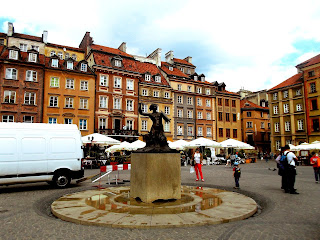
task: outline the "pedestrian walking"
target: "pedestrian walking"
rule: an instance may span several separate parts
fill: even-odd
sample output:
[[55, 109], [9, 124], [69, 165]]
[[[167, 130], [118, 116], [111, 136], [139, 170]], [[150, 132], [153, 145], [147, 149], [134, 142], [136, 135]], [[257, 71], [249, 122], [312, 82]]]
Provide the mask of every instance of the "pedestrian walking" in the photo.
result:
[[238, 189], [240, 188], [239, 183], [239, 179], [241, 175], [241, 170], [238, 162], [236, 162], [235, 161], [233, 170], [233, 174], [235, 181], [235, 187], [233, 188]]
[[314, 152], [312, 152], [312, 157], [310, 159], [310, 163], [313, 167], [315, 179], [315, 182], [317, 183], [319, 182], [320, 174], [320, 170], [319, 172], [320, 166], [320, 159], [316, 153]]
[[284, 150], [284, 154], [286, 157], [287, 162], [288, 166], [286, 171], [287, 171], [286, 177], [287, 179], [286, 193], [295, 194], [299, 194], [294, 187], [296, 175], [297, 174], [296, 169], [296, 163], [294, 162], [298, 160], [295, 154], [291, 152], [290, 151], [290, 147], [287, 145], [285, 145]]
[[198, 148], [194, 154], [193, 161], [194, 159], [194, 163], [196, 175], [197, 176], [196, 181], [199, 181], [199, 175], [200, 173], [201, 181], [204, 182], [204, 180], [202, 170], [202, 163], [203, 157], [201, 153], [200, 154], [200, 149]]

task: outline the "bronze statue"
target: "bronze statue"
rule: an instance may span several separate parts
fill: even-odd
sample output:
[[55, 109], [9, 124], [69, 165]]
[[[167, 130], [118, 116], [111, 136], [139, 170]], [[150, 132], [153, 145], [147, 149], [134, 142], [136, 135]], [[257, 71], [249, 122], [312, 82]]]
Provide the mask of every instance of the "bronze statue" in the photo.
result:
[[161, 153], [166, 152], [176, 152], [176, 150], [172, 150], [168, 145], [166, 135], [165, 137], [162, 121], [163, 120], [167, 121], [165, 122], [170, 122], [170, 119], [162, 112], [157, 112], [157, 105], [155, 104], [151, 104], [149, 108], [152, 112], [153, 113], [144, 113], [141, 108], [141, 103], [139, 103], [139, 109], [138, 107], [139, 114], [144, 115], [142, 116], [147, 116], [151, 119], [153, 123], [149, 133], [143, 136], [146, 143], [146, 146], [143, 148], [138, 150], [137, 152], [150, 152], [154, 153], [161, 152]]

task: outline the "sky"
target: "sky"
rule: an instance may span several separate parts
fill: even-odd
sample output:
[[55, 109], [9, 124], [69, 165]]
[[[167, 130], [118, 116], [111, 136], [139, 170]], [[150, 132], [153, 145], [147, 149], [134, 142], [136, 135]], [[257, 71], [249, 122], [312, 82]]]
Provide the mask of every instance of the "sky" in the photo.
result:
[[165, 54], [172, 49], [175, 58], [183, 59], [190, 56], [198, 74], [204, 73], [207, 81], [225, 82], [227, 90], [237, 92], [242, 88], [251, 91], [257, 91], [271, 88], [297, 73], [296, 65], [320, 53], [320, 0], [260, 0], [208, 0], [164, 0], [160, 1], [144, 0], [126, 0], [118, 1], [110, 0], [70, 1], [55, 0], [54, 2], [30, 0], [26, 1], [10, 0], [1, 3], [0, 14], [0, 32], [7, 32], [9, 22], [13, 23], [15, 32], [38, 36], [42, 35], [43, 30], [48, 30], [48, 42], [75, 47], [77, 48], [87, 30], [93, 38], [95, 44], [118, 48], [122, 42], [127, 42], [127, 53], [137, 55], [146, 56], [158, 48], [162, 48], [162, 60], [165, 61]]

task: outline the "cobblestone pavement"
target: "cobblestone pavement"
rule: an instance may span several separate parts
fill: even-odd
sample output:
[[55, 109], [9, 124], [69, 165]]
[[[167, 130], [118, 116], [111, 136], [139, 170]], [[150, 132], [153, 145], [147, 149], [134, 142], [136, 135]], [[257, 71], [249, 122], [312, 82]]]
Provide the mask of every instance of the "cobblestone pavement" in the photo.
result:
[[[44, 183], [6, 186], [0, 186], [0, 240], [25, 239], [119, 239], [237, 239], [320, 239], [320, 209], [319, 205], [320, 193], [320, 184], [315, 184], [312, 166], [301, 166], [297, 167], [296, 187], [300, 195], [285, 194], [280, 188], [280, 178], [276, 171], [272, 171], [275, 166], [274, 162], [259, 162], [252, 164], [242, 164], [242, 175], [240, 181], [241, 189], [237, 191], [255, 199], [262, 209], [256, 216], [245, 220], [217, 225], [211, 225], [198, 227], [155, 229], [128, 229], [88, 226], [65, 222], [52, 216], [50, 212], [50, 204], [59, 197], [65, 194], [93, 188], [95, 184], [87, 182], [77, 185], [73, 184], [71, 188], [61, 190], [52, 188]], [[203, 171], [205, 179], [204, 183], [195, 182], [195, 174], [189, 174], [189, 167], [181, 167], [182, 185], [196, 185], [220, 188], [233, 191], [234, 182], [231, 167], [219, 166], [204, 166]], [[130, 179], [130, 171], [125, 171], [120, 174], [121, 179]], [[86, 177], [100, 171], [96, 169], [85, 171]], [[101, 184], [105, 187], [105, 179]]]

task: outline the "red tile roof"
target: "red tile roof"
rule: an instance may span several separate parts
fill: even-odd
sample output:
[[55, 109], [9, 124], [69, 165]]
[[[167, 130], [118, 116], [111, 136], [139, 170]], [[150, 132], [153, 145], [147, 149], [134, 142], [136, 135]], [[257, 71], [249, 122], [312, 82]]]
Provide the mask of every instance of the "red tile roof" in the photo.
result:
[[102, 51], [104, 52], [113, 54], [121, 56], [132, 57], [132, 55], [126, 53], [118, 49], [108, 47], [99, 45], [92, 44], [91, 47], [94, 50]]
[[[137, 70], [138, 72], [142, 74], [149, 72], [152, 76], [151, 81], [145, 81], [145, 79], [143, 77], [139, 80], [142, 82], [155, 84], [160, 85], [165, 85], [169, 86], [169, 84], [162, 75], [159, 69], [155, 64], [144, 62], [138, 62], [138, 61], [136, 62]], [[156, 82], [154, 78], [154, 75], [160, 75], [161, 79], [161, 82]]]
[[19, 38], [21, 38], [35, 41], [42, 42], [42, 37], [38, 37], [24, 34], [16, 33], [14, 33], [12, 37]]
[[187, 61], [183, 59], [173, 58], [173, 61], [177, 63], [184, 64], [184, 65], [195, 66], [191, 63], [190, 63]]
[[86, 51], [82, 50], [84, 49], [78, 48], [67, 46], [57, 44], [49, 43], [46, 45], [50, 47], [64, 48], [69, 49], [67, 50], [82, 52], [84, 53]]
[[[21, 52], [20, 50], [20, 56], [18, 60], [11, 60], [18, 63], [25, 62], [32, 64], [44, 64], [45, 62], [45, 56], [41, 54], [38, 54], [39, 58], [37, 63], [29, 62], [28, 59], [28, 52]], [[9, 53], [9, 49], [4, 46], [0, 46], [0, 53], [2, 52], [2, 54], [0, 56], [1, 59], [8, 59]], [[3, 53], [2, 50], [2, 48], [3, 49]]]
[[80, 71], [80, 66], [78, 66], [80, 62], [82, 62], [83, 61], [77, 62], [78, 61], [73, 61], [73, 69], [67, 69], [65, 62], [65, 60], [63, 60], [59, 59], [58, 63], [58, 67], [52, 67], [50, 62], [51, 58], [50, 57], [46, 57], [45, 60], [45, 67], [52, 69], [59, 70], [65, 70], [73, 72], [81, 73], [94, 74], [89, 66], [87, 66], [87, 72]]
[[303, 75], [303, 73], [299, 73], [295, 75], [284, 81], [272, 88], [268, 90], [268, 91], [277, 89], [287, 87], [298, 83], [302, 83], [303, 81], [303, 79], [301, 79]]
[[313, 65], [319, 63], [320, 63], [320, 54], [316, 56], [305, 61], [301, 63], [296, 66], [298, 68], [302, 68]]
[[2, 33], [0, 31], [0, 37], [6, 37], [7, 35], [8, 34]]
[[240, 107], [243, 108], [256, 108], [266, 110], [270, 109], [267, 107], [262, 107], [252, 102], [245, 99], [243, 100], [241, 100], [240, 103]]
[[166, 74], [175, 76], [187, 78], [189, 79], [189, 76], [185, 74], [179, 70], [177, 68], [173, 67], [173, 71], [170, 71], [168, 67], [171, 66], [171, 65], [166, 62], [161, 62], [161, 68]]

